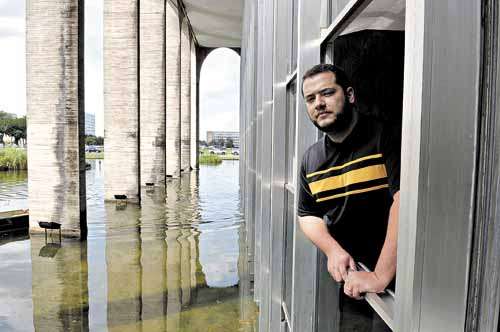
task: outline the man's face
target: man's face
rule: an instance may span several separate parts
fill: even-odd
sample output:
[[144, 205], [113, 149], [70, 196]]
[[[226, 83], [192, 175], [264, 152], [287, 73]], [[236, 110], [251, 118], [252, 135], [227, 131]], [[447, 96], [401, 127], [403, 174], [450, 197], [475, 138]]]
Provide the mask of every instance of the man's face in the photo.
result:
[[336, 125], [340, 125], [340, 123], [345, 114], [346, 103], [350, 104], [354, 103], [354, 92], [352, 88], [347, 88], [345, 94], [342, 87], [336, 83], [336, 78], [334, 73], [330, 72], [324, 72], [308, 78], [303, 81], [303, 91], [309, 117], [314, 124], [321, 130], [328, 132], [335, 131]]

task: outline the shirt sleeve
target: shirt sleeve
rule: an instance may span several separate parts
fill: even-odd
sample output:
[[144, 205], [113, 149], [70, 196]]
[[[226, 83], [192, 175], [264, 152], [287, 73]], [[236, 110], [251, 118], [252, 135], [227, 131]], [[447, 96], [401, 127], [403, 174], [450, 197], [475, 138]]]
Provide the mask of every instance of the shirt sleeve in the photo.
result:
[[401, 146], [401, 129], [395, 126], [386, 126], [383, 131], [381, 147], [384, 158], [387, 171], [388, 175], [389, 189], [392, 195], [399, 191], [400, 187], [400, 168]]
[[310, 191], [306, 176], [306, 166], [305, 168], [306, 160], [306, 156], [305, 154], [301, 165], [299, 177], [298, 200], [298, 216], [302, 217], [309, 216], [315, 216], [320, 218], [324, 218], [318, 207], [314, 197]]

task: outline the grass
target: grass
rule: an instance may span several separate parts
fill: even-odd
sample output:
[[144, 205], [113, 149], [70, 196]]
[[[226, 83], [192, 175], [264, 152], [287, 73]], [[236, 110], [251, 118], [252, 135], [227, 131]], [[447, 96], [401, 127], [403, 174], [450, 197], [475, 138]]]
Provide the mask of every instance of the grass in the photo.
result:
[[226, 154], [224, 155], [220, 155], [221, 159], [224, 160], [239, 160], [239, 156], [238, 155]]
[[27, 170], [27, 154], [25, 149], [11, 148], [13, 147], [7, 147], [0, 150], [0, 170]]
[[219, 155], [211, 154], [201, 154], [199, 158], [199, 162], [200, 164], [217, 165], [223, 162], [220, 156]]
[[88, 152], [85, 154], [85, 158], [88, 159], [104, 159], [104, 152]]
[[[232, 149], [230, 148], [226, 148], [225, 151], [226, 153], [223, 155], [217, 155], [219, 156], [221, 160], [240, 160], [239, 155], [233, 155], [232, 153]], [[210, 150], [207, 148], [199, 148], [200, 158], [205, 155], [213, 155], [215, 154], [210, 154]]]

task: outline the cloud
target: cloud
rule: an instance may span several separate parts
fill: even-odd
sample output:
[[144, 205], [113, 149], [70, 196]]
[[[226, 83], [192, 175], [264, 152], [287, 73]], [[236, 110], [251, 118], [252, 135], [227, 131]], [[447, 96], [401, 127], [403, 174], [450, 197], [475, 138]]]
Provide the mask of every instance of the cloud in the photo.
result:
[[26, 113], [25, 52], [25, 0], [0, 0], [0, 93], [0, 109], [12, 113], [22, 115]]
[[13, 37], [5, 38], [0, 37], [0, 68], [0, 109], [10, 113], [15, 113], [19, 115], [22, 115], [26, 113], [26, 86], [25, 79], [26, 75], [25, 66], [25, 53], [24, 38], [15, 38]]
[[5, 17], [0, 14], [0, 39], [4, 38], [13, 37], [24, 38], [25, 30], [25, 22], [24, 17]]
[[0, 0], [0, 17], [13, 17], [24, 18], [25, 14], [25, 1], [27, 0]]

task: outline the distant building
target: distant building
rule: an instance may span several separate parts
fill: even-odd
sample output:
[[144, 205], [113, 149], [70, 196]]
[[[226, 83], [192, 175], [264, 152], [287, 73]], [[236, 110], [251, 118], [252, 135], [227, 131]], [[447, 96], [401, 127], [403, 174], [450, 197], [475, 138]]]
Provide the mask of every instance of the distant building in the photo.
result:
[[217, 140], [222, 140], [220, 139], [226, 140], [230, 139], [232, 140], [235, 147], [239, 147], [239, 142], [240, 144], [239, 137], [239, 132], [219, 131], [207, 131], [207, 143], [210, 144]]
[[89, 113], [85, 113], [85, 135], [91, 135], [95, 136], [95, 114]]

